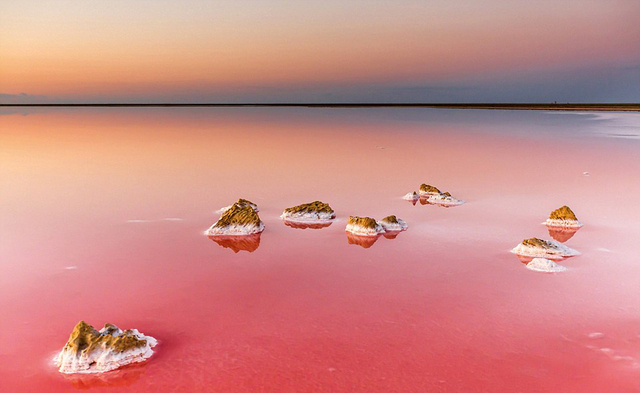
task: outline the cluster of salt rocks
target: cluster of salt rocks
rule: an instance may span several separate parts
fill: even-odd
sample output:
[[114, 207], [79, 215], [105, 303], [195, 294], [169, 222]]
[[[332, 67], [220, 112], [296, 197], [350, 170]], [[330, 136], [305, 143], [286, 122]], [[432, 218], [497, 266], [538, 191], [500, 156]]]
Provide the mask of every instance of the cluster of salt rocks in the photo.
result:
[[442, 192], [436, 187], [426, 184], [421, 184], [418, 193], [414, 191], [406, 194], [403, 199], [410, 201], [414, 204], [419, 200], [420, 200], [422, 204], [430, 204], [445, 207], [459, 206], [465, 203], [465, 201], [454, 197], [448, 192]]
[[553, 211], [544, 223], [547, 227], [550, 234], [556, 240], [546, 240], [534, 237], [524, 240], [514, 248], [511, 251], [520, 257], [526, 263], [526, 267], [531, 270], [550, 273], [563, 271], [567, 268], [560, 265], [555, 261], [560, 261], [570, 257], [580, 255], [579, 252], [561, 243], [571, 238], [582, 225], [573, 212], [568, 206], [563, 206]]

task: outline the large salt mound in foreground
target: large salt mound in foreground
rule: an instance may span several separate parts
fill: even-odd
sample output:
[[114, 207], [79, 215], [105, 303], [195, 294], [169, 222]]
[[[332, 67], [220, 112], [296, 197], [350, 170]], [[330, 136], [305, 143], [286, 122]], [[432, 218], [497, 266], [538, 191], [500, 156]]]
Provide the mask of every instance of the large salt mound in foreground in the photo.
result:
[[535, 258], [528, 263], [527, 262], [526, 268], [534, 271], [551, 273], [558, 272], [566, 271], [566, 267], [559, 265], [555, 262], [551, 260], [543, 258]]
[[241, 203], [242, 199], [234, 204], [221, 215], [220, 219], [204, 233], [208, 236], [217, 236], [221, 235], [225, 236], [246, 235], [262, 232], [264, 229], [264, 225], [260, 219], [257, 212], [251, 204]]
[[142, 362], [152, 356], [153, 352], [152, 348], [158, 344], [155, 338], [144, 335], [135, 329], [123, 331], [111, 324], [105, 324], [104, 328], [98, 331], [84, 321], [80, 321], [75, 327], [66, 345], [54, 361], [61, 373], [97, 373], [110, 371], [131, 363]]
[[515, 254], [528, 257], [555, 259], [563, 259], [567, 257], [575, 256], [580, 254], [579, 252], [568, 247], [554, 240], [544, 240], [537, 238], [531, 238], [522, 241], [518, 246], [511, 250]]
[[303, 204], [285, 209], [282, 215], [280, 216], [283, 220], [301, 223], [328, 223], [336, 217], [334, 210], [327, 204], [320, 201], [314, 201], [314, 202]]

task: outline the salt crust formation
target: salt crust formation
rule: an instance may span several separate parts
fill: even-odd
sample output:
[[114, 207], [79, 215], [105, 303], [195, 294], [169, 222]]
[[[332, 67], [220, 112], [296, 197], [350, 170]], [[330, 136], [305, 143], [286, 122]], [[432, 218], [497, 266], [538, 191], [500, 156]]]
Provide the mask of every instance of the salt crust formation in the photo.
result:
[[403, 196], [403, 199], [406, 200], [413, 201], [417, 201], [420, 197], [420, 196], [417, 192], [413, 191], [414, 192], [410, 192]]
[[432, 204], [435, 204], [445, 206], [456, 206], [464, 204], [466, 201], [462, 200], [453, 197], [450, 193], [446, 192], [435, 195], [431, 195], [427, 197], [427, 201]]
[[554, 240], [544, 240], [537, 238], [524, 239], [518, 246], [510, 251], [516, 254], [527, 257], [554, 259], [562, 259], [580, 254], [579, 252], [568, 247]]
[[314, 202], [303, 204], [285, 209], [282, 215], [280, 216], [282, 220], [302, 223], [324, 223], [329, 222], [336, 217], [335, 213], [329, 205], [320, 201], [314, 201]]
[[565, 205], [551, 212], [549, 217], [544, 224], [551, 227], [578, 228], [582, 227], [583, 225], [577, 218], [574, 213], [569, 207]]
[[426, 202], [426, 203], [439, 205], [444, 206], [456, 206], [464, 204], [465, 200], [461, 200], [454, 197], [448, 192], [442, 192], [437, 188], [433, 186], [425, 184], [422, 184], [419, 189], [419, 194], [422, 203], [423, 198]]
[[385, 232], [384, 228], [379, 222], [372, 218], [368, 217], [349, 216], [348, 222], [346, 227], [346, 231], [360, 236], [376, 236]]
[[543, 258], [535, 258], [528, 263], [527, 262], [526, 268], [532, 270], [542, 272], [552, 273], [557, 272], [561, 272], [566, 270], [566, 267], [559, 265], [555, 262], [551, 260]]
[[98, 373], [110, 371], [131, 363], [142, 362], [152, 356], [153, 352], [152, 348], [157, 345], [157, 339], [144, 335], [134, 328], [123, 331], [114, 325], [107, 323], [99, 332], [85, 321], [80, 321], [73, 330], [68, 341], [63, 349], [54, 360], [55, 364], [59, 367], [59, 371], [66, 374], [79, 373]]
[[220, 219], [204, 233], [208, 236], [217, 236], [221, 235], [226, 236], [248, 235], [264, 231], [264, 225], [258, 215], [254, 203], [241, 199], [235, 203], [221, 215]]
[[395, 232], [407, 230], [408, 226], [404, 220], [398, 219], [395, 215], [391, 215], [382, 219], [379, 223], [387, 232]]
[[221, 214], [230, 209], [230, 208], [236, 204], [245, 207], [243, 206], [248, 206], [250, 207], [257, 212], [259, 212], [258, 206], [254, 203], [248, 200], [240, 198], [235, 204], [229, 205], [221, 208], [216, 212]]

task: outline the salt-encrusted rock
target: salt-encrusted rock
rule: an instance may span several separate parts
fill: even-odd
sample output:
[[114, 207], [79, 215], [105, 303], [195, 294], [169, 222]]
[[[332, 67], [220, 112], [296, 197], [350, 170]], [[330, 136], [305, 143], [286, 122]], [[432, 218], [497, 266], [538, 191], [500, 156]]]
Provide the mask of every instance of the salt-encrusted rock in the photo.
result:
[[250, 207], [257, 212], [259, 212], [258, 206], [254, 203], [248, 200], [240, 198], [236, 203], [223, 207], [217, 211], [217, 212], [221, 214], [230, 209], [233, 205], [238, 205], [242, 207], [248, 206]]
[[131, 329], [123, 331], [114, 325], [106, 324], [99, 332], [85, 321], [80, 321], [73, 330], [68, 341], [63, 349], [54, 360], [61, 373], [98, 373], [113, 370], [125, 365], [144, 361], [153, 355], [153, 348], [158, 344], [155, 338], [144, 335], [135, 329]]
[[413, 192], [408, 193], [405, 195], [403, 197], [404, 200], [413, 201], [417, 201], [420, 197], [420, 196], [417, 192], [413, 191]]
[[225, 236], [248, 235], [264, 231], [264, 225], [257, 213], [251, 205], [242, 203], [239, 201], [233, 205], [221, 215], [220, 219], [204, 233], [208, 236], [217, 236], [221, 235]]
[[537, 238], [530, 238], [523, 241], [511, 251], [516, 254], [527, 257], [554, 259], [562, 259], [580, 254], [579, 252], [568, 247], [554, 240], [544, 240]]
[[356, 235], [350, 232], [346, 232], [348, 244], [356, 245], [360, 246], [364, 248], [370, 248], [380, 237], [379, 235], [373, 236], [366, 236]]
[[535, 258], [528, 263], [527, 262], [526, 268], [535, 271], [552, 273], [557, 272], [561, 272], [566, 270], [566, 267], [559, 265], [553, 261], [548, 259], [542, 258]]
[[314, 201], [314, 202], [303, 204], [285, 209], [282, 215], [280, 216], [283, 220], [288, 221], [306, 223], [316, 223], [329, 222], [336, 217], [334, 210], [327, 204], [320, 201]]
[[238, 253], [240, 251], [254, 252], [259, 247], [260, 243], [261, 233], [256, 233], [251, 235], [239, 236], [209, 236], [209, 238], [216, 243], [224, 248], [228, 248], [234, 251], [234, 253]]
[[379, 223], [386, 231], [395, 232], [407, 230], [408, 226], [404, 220], [398, 219], [395, 215], [391, 215], [382, 219]]
[[448, 192], [443, 193], [435, 194], [427, 196], [427, 202], [433, 204], [444, 206], [456, 206], [464, 204], [466, 202], [463, 200], [461, 200], [454, 197]]
[[425, 184], [422, 184], [419, 189], [419, 195], [423, 197], [427, 197], [433, 195], [437, 195], [441, 193], [439, 189], [433, 186]]
[[367, 217], [349, 216], [348, 222], [346, 227], [346, 231], [361, 236], [378, 236], [376, 235], [386, 232], [383, 226], [373, 218]]
[[550, 216], [545, 223], [548, 226], [555, 227], [578, 228], [582, 227], [583, 224], [579, 222], [573, 211], [569, 207], [565, 205], [551, 212]]

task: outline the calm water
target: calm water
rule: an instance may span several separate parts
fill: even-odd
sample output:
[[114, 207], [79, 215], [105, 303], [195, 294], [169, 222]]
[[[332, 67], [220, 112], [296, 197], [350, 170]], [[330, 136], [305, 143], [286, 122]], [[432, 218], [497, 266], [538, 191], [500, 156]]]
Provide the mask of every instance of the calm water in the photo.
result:
[[[93, 390], [149, 392], [172, 391], [263, 392], [498, 392], [640, 392], [640, 115], [408, 109], [183, 109], [79, 109], [0, 114], [0, 390], [4, 392]], [[99, 376], [69, 377], [57, 372], [50, 361], [81, 318], [98, 327], [108, 321], [156, 337], [161, 342], [150, 362]], [[562, 274], [530, 272], [509, 250], [526, 237], [550, 237], [542, 223], [551, 210], [569, 204], [585, 226], [565, 243], [583, 254], [561, 263], [570, 269]], [[262, 235], [240, 243], [214, 242], [201, 233], [219, 217], [214, 211], [242, 197], [257, 203], [266, 228]], [[349, 214], [381, 218], [392, 213], [408, 222], [409, 230], [392, 239], [382, 237], [372, 244], [357, 244], [343, 232]], [[292, 229], [277, 218], [285, 207], [318, 199], [330, 203], [339, 217], [331, 226], [319, 229]], [[425, 181], [468, 201], [465, 205], [449, 209], [412, 204], [399, 198]]]

